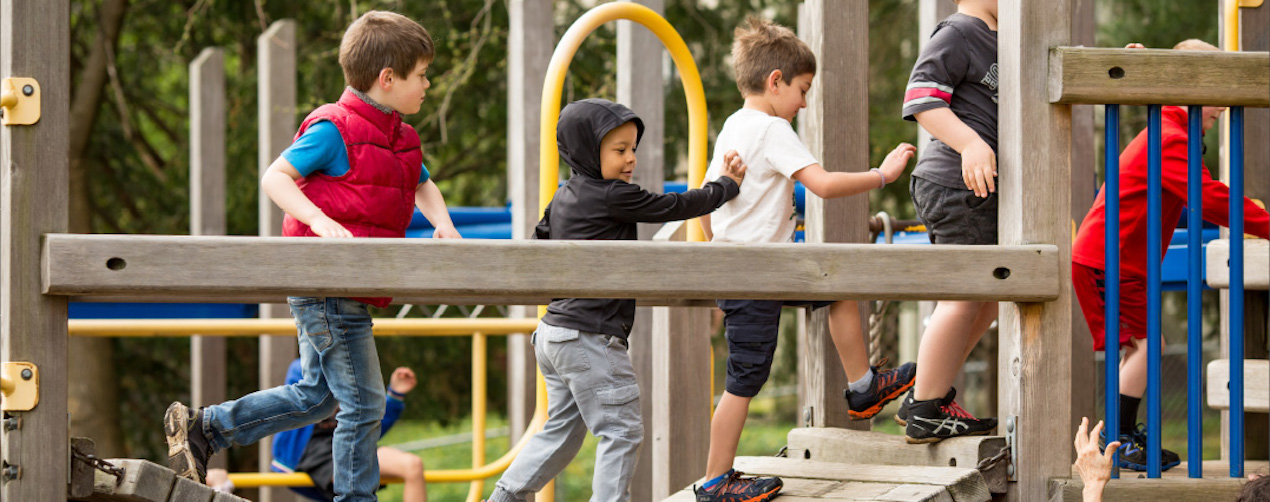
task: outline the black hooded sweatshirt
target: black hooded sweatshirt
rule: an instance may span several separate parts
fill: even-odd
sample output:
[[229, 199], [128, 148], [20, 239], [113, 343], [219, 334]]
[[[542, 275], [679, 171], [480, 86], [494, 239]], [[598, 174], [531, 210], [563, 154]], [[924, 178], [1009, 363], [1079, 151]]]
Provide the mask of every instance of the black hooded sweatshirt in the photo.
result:
[[[655, 194], [621, 180], [602, 178], [600, 162], [600, 143], [611, 130], [632, 121], [637, 125], [637, 145], [645, 127], [637, 115], [625, 106], [601, 99], [587, 99], [568, 104], [561, 113], [557, 129], [558, 150], [562, 160], [571, 167], [572, 176], [554, 195], [535, 231], [535, 238], [563, 240], [637, 240], [637, 222], [665, 222], [693, 218], [708, 214], [739, 194], [739, 186], [732, 179], [725, 176], [700, 188], [682, 193]], [[636, 301], [631, 299], [566, 298], [552, 300], [542, 321], [551, 325], [625, 338], [629, 336], [635, 315]]]

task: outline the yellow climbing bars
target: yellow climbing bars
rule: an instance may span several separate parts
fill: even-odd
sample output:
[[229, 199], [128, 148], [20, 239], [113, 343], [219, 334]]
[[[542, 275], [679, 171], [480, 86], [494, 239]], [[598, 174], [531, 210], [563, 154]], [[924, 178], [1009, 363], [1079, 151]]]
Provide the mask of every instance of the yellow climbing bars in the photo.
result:
[[[691, 54], [680, 36], [666, 20], [654, 11], [642, 5], [626, 2], [613, 2], [593, 8], [577, 20], [565, 33], [555, 51], [549, 64], [541, 102], [540, 143], [540, 209], [544, 209], [551, 199], [559, 183], [559, 159], [555, 138], [563, 87], [569, 64], [586, 37], [598, 27], [611, 21], [623, 19], [640, 23], [656, 35], [667, 49], [676, 65], [685, 91], [689, 118], [689, 188], [702, 186], [707, 162], [707, 120], [705, 96], [699, 73]], [[688, 226], [688, 241], [704, 241], [704, 235], [699, 224], [694, 224]]]

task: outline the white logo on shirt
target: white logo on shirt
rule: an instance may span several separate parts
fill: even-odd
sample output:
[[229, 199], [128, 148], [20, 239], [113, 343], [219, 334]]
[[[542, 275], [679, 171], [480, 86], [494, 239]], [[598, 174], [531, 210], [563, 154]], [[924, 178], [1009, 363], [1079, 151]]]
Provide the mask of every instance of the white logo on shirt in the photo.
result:
[[980, 83], [988, 87], [994, 91], [993, 98], [992, 97], [994, 104], [998, 104], [999, 94], [997, 91], [998, 89], [999, 78], [998, 73], [998, 64], [994, 63], [983, 78]]

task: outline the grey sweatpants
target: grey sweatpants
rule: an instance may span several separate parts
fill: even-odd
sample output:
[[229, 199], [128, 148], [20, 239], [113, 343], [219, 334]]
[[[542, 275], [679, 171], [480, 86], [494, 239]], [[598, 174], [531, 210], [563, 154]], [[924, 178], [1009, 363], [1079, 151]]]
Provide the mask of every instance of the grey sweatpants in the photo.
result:
[[523, 502], [561, 472], [577, 454], [588, 430], [599, 439], [596, 454], [591, 502], [629, 501], [629, 484], [634, 471], [643, 434], [638, 385], [625, 340], [619, 337], [590, 333], [541, 323], [532, 338], [539, 367], [545, 377], [548, 395], [549, 417], [543, 429], [532, 437], [497, 483], [489, 501], [494, 502]]

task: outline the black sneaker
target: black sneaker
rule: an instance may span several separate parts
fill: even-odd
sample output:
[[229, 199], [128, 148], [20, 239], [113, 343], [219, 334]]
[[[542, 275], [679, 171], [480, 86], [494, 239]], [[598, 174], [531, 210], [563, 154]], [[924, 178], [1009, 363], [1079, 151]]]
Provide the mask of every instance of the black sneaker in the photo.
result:
[[903, 427], [906, 427], [910, 409], [914, 401], [913, 392], [911, 389], [901, 402], [897, 411], [893, 418], [896, 423]]
[[916, 368], [914, 363], [907, 363], [893, 369], [881, 370], [888, 360], [884, 357], [877, 365], [872, 367], [874, 378], [869, 390], [862, 393], [855, 392], [848, 389], [844, 390], [844, 395], [847, 405], [849, 417], [853, 420], [861, 420], [873, 418], [886, 405], [913, 387]]
[[168, 465], [178, 476], [205, 483], [207, 462], [213, 452], [212, 447], [203, 431], [201, 410], [192, 410], [179, 402], [173, 402], [167, 409], [164, 419], [164, 429], [169, 449]]
[[935, 443], [947, 438], [974, 435], [986, 435], [996, 427], [998, 421], [994, 418], [978, 419], [954, 403], [955, 389], [950, 389], [945, 397], [937, 400], [915, 401], [910, 405], [906, 429], [906, 442], [910, 444]]
[[[1121, 445], [1118, 449], [1117, 463], [1120, 468], [1143, 472], [1148, 471], [1147, 440], [1147, 434], [1144, 424], [1139, 423], [1133, 431], [1124, 432], [1119, 435]], [[1180, 464], [1180, 456], [1174, 452], [1161, 448], [1161, 471], [1166, 471]], [[1105, 431], [1100, 434], [1100, 447], [1105, 449], [1106, 444]]]
[[734, 469], [725, 474], [726, 478], [710, 489], [695, 486], [693, 487], [697, 502], [763, 502], [775, 498], [784, 485], [780, 477], [742, 477], [744, 474]]

